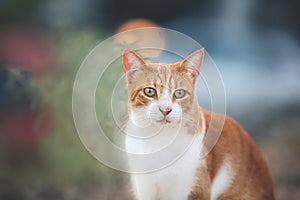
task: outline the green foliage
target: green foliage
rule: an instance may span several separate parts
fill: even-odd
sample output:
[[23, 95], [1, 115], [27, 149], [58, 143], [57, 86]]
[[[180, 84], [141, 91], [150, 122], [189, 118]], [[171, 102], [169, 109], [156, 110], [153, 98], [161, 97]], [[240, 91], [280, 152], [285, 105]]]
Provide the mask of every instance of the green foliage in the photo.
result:
[[[14, 190], [18, 190], [21, 196], [31, 199], [35, 199], [33, 194], [26, 194], [26, 189], [37, 191], [41, 190], [41, 185], [47, 188], [51, 187], [63, 193], [68, 193], [68, 188], [78, 188], [84, 185], [91, 185], [101, 187], [108, 187], [107, 185], [118, 182], [119, 178], [115, 171], [101, 164], [88, 153], [81, 142], [75, 128], [72, 115], [72, 92], [74, 80], [81, 63], [88, 54], [90, 50], [96, 46], [99, 41], [105, 39], [104, 34], [94, 30], [89, 30], [80, 32], [76, 31], [63, 34], [55, 34], [59, 41], [56, 43], [55, 54], [56, 60], [59, 65], [60, 71], [58, 74], [49, 74], [31, 78], [26, 83], [26, 89], [31, 98], [31, 107], [34, 109], [43, 106], [51, 109], [54, 115], [54, 127], [51, 132], [38, 147], [33, 150], [28, 154], [23, 154], [24, 159], [17, 161], [24, 167], [16, 174], [12, 172], [9, 164], [1, 165], [1, 170], [8, 173], [0, 173], [0, 178], [5, 177], [13, 180], [13, 187], [9, 187], [6, 191]], [[109, 98], [111, 93], [113, 84], [120, 75], [121, 70], [117, 67], [120, 63], [107, 72], [114, 75], [106, 76], [101, 82], [101, 89], [97, 91], [97, 98], [101, 97]], [[95, 106], [98, 113], [100, 123], [104, 123], [107, 112], [100, 112], [107, 108], [107, 105], [99, 103]], [[12, 76], [12, 81], [7, 85], [13, 89], [13, 80], [17, 79], [22, 81], [22, 73], [13, 70]], [[113, 132], [111, 124], [106, 125], [107, 131]], [[14, 157], [16, 153], [9, 152], [9, 157]], [[1, 156], [1, 160], [7, 159], [6, 156]], [[33, 159], [31, 154], [33, 151], [35, 155]], [[30, 159], [31, 162], [23, 161]], [[104, 102], [109, 102], [107, 98]], [[68, 196], [69, 194], [63, 194]]]

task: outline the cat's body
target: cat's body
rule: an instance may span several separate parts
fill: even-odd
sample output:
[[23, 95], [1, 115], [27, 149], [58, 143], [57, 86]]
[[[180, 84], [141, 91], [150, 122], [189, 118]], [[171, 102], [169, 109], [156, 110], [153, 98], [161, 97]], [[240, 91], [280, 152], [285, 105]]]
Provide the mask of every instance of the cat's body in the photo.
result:
[[[271, 178], [266, 164], [258, 148], [248, 134], [235, 122], [231, 119], [226, 117], [223, 129], [216, 144], [208, 154], [203, 158], [207, 146], [205, 136], [210, 125], [212, 113], [202, 110], [195, 98], [195, 86], [204, 54], [203, 49], [194, 53], [184, 60], [174, 64], [168, 64], [160, 63], [156, 64], [148, 63], [132, 51], [125, 52], [123, 56], [123, 64], [126, 75], [131, 107], [130, 120], [126, 129], [126, 152], [136, 154], [143, 154], [146, 158], [142, 163], [128, 157], [129, 167], [134, 171], [138, 169], [151, 169], [151, 165], [155, 168], [162, 168], [153, 172], [131, 175], [132, 186], [135, 197], [139, 200], [150, 200], [221, 199], [274, 199]], [[170, 146], [171, 151], [160, 159], [154, 160], [150, 158], [152, 153], [160, 151]], [[165, 159], [174, 155], [179, 154], [171, 165], [158, 165]], [[209, 132], [218, 136], [218, 132]], [[216, 120], [223, 119], [217, 115]], [[175, 138], [180, 139], [174, 142]]]

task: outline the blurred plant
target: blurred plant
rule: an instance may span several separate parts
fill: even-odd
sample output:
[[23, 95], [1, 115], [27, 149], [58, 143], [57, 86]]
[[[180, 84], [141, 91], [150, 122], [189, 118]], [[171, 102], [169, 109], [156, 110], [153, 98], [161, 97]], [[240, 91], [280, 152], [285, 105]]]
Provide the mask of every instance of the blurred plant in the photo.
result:
[[[11, 184], [7, 186], [5, 192], [17, 190], [24, 199], [44, 199], [38, 195], [50, 193], [54, 189], [58, 195], [52, 199], [60, 199], [60, 195], [64, 199], [77, 199], [82, 187], [97, 187], [97, 190], [115, 195], [109, 185], [118, 185], [119, 178], [114, 171], [100, 164], [87, 153], [80, 141], [75, 129], [72, 116], [72, 95], [73, 83], [78, 69], [84, 58], [95, 45], [99, 42], [99, 38], [103, 39], [106, 34], [93, 30], [86, 31], [76, 31], [65, 34], [52, 32], [56, 39], [54, 58], [58, 61], [60, 68], [56, 73], [43, 74], [38, 76], [31, 74], [29, 75], [18, 69], [10, 69], [10, 78], [7, 83], [7, 87], [14, 91], [17, 99], [18, 94], [24, 92], [30, 97], [30, 109], [33, 113], [37, 110], [39, 116], [47, 115], [50, 109], [51, 117], [46, 118], [46, 121], [53, 120], [53, 127], [50, 134], [43, 140], [39, 144], [33, 151], [27, 152], [8, 152], [3, 151], [0, 154], [1, 163], [0, 168], [0, 181], [9, 179]], [[20, 88], [16, 87], [16, 83], [27, 86]], [[20, 119], [22, 122], [27, 124], [29, 119]], [[99, 121], [103, 120], [104, 115], [99, 116]], [[11, 160], [15, 160], [18, 164], [11, 164]], [[104, 92], [110, 90], [109, 84]], [[105, 105], [99, 105], [101, 111]], [[5, 193], [1, 195], [0, 189], [0, 200]], [[17, 168], [19, 172], [13, 172]], [[34, 119], [36, 124], [38, 120]], [[108, 79], [105, 81], [112, 81]]]

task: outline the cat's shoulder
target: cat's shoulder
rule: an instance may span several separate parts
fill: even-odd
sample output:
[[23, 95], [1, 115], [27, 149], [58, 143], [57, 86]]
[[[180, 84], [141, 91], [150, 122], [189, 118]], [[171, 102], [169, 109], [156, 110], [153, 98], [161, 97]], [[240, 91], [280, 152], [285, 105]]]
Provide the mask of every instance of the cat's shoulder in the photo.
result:
[[253, 145], [254, 142], [252, 138], [244, 128], [235, 120], [232, 117], [205, 110], [203, 110], [203, 114], [205, 121], [205, 128], [206, 136], [208, 141], [212, 140], [217, 137], [218, 139], [217, 145], [218, 144], [224, 144], [222, 145], [228, 144], [227, 145], [232, 147], [232, 143], [233, 141], [237, 141], [239, 143], [243, 141], [241, 140], [245, 140], [252, 145]]
[[223, 130], [230, 129], [242, 129], [241, 125], [235, 120], [232, 117], [214, 112], [212, 112], [204, 109], [202, 110], [205, 122], [205, 130], [207, 130], [212, 126], [222, 126], [223, 128]]

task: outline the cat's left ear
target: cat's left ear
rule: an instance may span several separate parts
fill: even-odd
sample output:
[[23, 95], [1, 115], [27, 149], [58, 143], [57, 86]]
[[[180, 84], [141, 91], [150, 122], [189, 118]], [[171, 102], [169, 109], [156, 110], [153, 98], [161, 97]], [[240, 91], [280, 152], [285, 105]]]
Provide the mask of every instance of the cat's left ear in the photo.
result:
[[199, 76], [200, 72], [200, 68], [203, 62], [204, 56], [204, 48], [202, 48], [194, 52], [188, 56], [182, 61], [181, 60], [181, 64], [180, 68], [182, 69], [191, 76], [191, 78], [195, 79]]
[[127, 74], [129, 72], [131, 73], [135, 71], [142, 66], [145, 66], [146, 64], [146, 63], [143, 58], [138, 55], [138, 54], [133, 51], [129, 50], [125, 50], [122, 56], [122, 60], [124, 72], [124, 74]]

